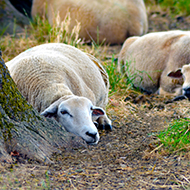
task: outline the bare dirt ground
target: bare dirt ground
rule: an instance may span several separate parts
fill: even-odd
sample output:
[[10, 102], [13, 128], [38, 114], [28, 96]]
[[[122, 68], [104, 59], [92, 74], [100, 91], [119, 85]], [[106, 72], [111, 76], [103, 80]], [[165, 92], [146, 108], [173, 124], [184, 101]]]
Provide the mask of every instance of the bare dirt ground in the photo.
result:
[[[115, 95], [111, 96], [107, 110], [109, 116], [113, 122], [113, 130], [110, 132], [100, 131], [101, 139], [97, 146], [89, 146], [71, 151], [63, 150], [63, 153], [59, 155], [54, 155], [52, 159], [55, 163], [51, 165], [41, 164], [30, 161], [26, 163], [16, 163], [11, 165], [3, 163], [0, 164], [0, 189], [77, 189], [84, 190], [91, 189], [95, 190], [112, 189], [132, 189], [153, 190], [160, 189], [164, 190], [183, 189], [190, 189], [190, 153], [176, 153], [169, 155], [161, 147], [157, 149], [156, 142], [157, 142], [156, 133], [161, 130], [167, 127], [171, 121], [181, 118], [186, 118], [190, 116], [190, 102], [186, 100], [166, 104], [165, 102], [171, 98], [154, 95], [146, 96], [131, 92], [123, 93], [122, 91], [121, 95]], [[154, 31], [159, 31], [173, 29], [190, 29], [190, 17], [182, 17], [178, 16], [172, 19], [166, 13], [158, 11], [153, 12], [149, 11], [149, 32]], [[109, 52], [117, 54], [120, 48], [116, 47], [110, 47]]]

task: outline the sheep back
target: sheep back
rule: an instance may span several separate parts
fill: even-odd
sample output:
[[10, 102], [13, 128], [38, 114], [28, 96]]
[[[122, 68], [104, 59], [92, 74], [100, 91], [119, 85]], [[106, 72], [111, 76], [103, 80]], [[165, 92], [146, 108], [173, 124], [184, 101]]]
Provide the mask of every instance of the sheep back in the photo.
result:
[[143, 0], [94, 0], [89, 2], [88, 0], [34, 0], [32, 8], [32, 16], [34, 19], [36, 15], [40, 15], [41, 17], [45, 14], [51, 25], [55, 24], [57, 13], [63, 22], [69, 11], [71, 20], [70, 21], [69, 30], [71, 31], [74, 26], [79, 22], [81, 24], [80, 37], [86, 40], [92, 40], [102, 42], [106, 39], [106, 42], [113, 44], [123, 43], [126, 38], [130, 36], [141, 35], [145, 34], [148, 29], [148, 24], [146, 10], [145, 5]]

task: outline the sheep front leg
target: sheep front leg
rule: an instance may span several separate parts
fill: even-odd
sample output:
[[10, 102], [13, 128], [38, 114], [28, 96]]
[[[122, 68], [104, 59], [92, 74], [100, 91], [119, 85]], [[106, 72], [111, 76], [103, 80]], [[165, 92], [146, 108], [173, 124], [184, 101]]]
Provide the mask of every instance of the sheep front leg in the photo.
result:
[[97, 128], [101, 130], [112, 130], [111, 120], [106, 116], [108, 115], [104, 115], [102, 116], [97, 119], [97, 124], [98, 122]]

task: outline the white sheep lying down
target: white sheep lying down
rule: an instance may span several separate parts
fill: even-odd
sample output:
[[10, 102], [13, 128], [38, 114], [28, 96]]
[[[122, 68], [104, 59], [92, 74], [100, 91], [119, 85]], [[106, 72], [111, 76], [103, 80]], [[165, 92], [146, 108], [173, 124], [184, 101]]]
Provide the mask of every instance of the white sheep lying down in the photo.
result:
[[45, 117], [53, 117], [68, 131], [82, 137], [88, 144], [96, 144], [99, 140], [99, 134], [97, 129], [93, 122], [96, 121], [101, 128], [111, 129], [111, 122], [106, 115], [104, 109], [108, 101], [108, 92], [109, 84], [108, 75], [98, 60], [91, 55], [86, 54], [80, 50], [72, 46], [60, 43], [48, 43], [50, 44], [45, 44], [34, 47], [20, 54], [10, 61], [6, 63], [12, 77], [20, 91], [27, 101]]
[[145, 35], [141, 37], [131, 37], [126, 40], [120, 52], [118, 60], [118, 69], [123, 71], [123, 65], [125, 72], [129, 72], [126, 69], [126, 62], [130, 63], [129, 64], [129, 71], [132, 75], [136, 73], [138, 76], [133, 82], [136, 87], [139, 87], [143, 90], [149, 93], [153, 93], [158, 92], [166, 95], [168, 94], [176, 96], [185, 93], [185, 89], [182, 90], [182, 87], [184, 80], [182, 76], [181, 69], [182, 66], [190, 63], [190, 31], [173, 30], [175, 31], [156, 32], [150, 33]]
[[68, 14], [69, 11], [70, 15], [70, 25], [68, 26], [71, 32], [73, 27], [77, 25], [78, 21], [81, 25], [79, 37], [86, 40], [92, 40], [102, 42], [106, 39], [106, 43], [116, 44], [123, 43], [127, 37], [136, 35], [136, 36], [145, 34], [148, 29], [148, 22], [146, 10], [145, 5], [143, 0], [91, 0], [93, 1], [85, 0], [33, 0], [32, 11], [32, 16], [34, 20], [37, 15], [41, 17], [46, 16], [49, 21], [51, 25], [55, 24], [58, 13], [62, 22]]

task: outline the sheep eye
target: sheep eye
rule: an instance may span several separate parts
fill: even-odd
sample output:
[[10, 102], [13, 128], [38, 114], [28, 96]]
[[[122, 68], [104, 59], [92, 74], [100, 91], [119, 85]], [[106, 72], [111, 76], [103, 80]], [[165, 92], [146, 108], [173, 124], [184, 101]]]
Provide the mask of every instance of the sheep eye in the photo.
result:
[[62, 115], [67, 114], [69, 113], [65, 110], [64, 110], [60, 112], [62, 113], [60, 114], [64, 114]]
[[71, 117], [73, 117], [68, 111], [64, 110], [60, 112], [62, 115], [66, 115], [66, 114], [70, 116]]
[[90, 110], [93, 111], [93, 107], [91, 105]]

